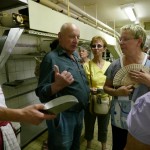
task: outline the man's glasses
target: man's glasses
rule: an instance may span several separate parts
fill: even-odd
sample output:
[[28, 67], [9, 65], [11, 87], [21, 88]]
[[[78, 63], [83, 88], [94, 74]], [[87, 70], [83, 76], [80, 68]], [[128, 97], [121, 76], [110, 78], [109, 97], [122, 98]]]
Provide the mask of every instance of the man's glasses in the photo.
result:
[[103, 47], [101, 44], [94, 44], [90, 46], [92, 47], [90, 48], [95, 49], [99, 49]]

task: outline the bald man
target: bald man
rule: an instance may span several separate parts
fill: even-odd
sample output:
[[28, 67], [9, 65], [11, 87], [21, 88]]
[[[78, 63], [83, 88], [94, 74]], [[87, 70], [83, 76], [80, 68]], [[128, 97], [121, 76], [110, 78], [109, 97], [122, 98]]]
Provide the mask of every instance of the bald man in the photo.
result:
[[80, 150], [80, 139], [83, 123], [84, 109], [87, 107], [89, 94], [89, 89], [85, 74], [82, 66], [79, 61], [78, 54], [76, 51], [78, 44], [80, 35], [80, 31], [78, 27], [74, 24], [70, 23], [66, 23], [62, 25], [62, 26], [58, 34], [59, 44], [56, 49], [48, 53], [44, 58], [41, 64], [40, 70], [39, 83], [36, 89], [36, 93], [39, 98], [41, 102], [46, 102], [54, 98], [65, 95], [73, 95], [78, 99], [79, 103], [67, 110], [58, 114], [56, 118], [52, 121], [47, 121], [48, 131], [49, 134], [48, 139], [48, 148], [51, 150]]

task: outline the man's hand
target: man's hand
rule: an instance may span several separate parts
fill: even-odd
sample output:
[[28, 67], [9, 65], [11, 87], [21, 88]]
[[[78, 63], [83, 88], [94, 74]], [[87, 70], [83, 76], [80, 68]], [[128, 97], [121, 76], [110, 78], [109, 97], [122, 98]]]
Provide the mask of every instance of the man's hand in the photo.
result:
[[65, 87], [71, 84], [74, 80], [74, 79], [70, 72], [64, 71], [61, 73], [59, 73], [59, 69], [57, 65], [54, 65], [55, 75], [55, 82], [59, 83], [60, 85], [61, 83], [61, 86]]
[[74, 79], [71, 73], [67, 71], [66, 70], [61, 73], [60, 74], [59, 69], [57, 65], [54, 65], [55, 76], [55, 80], [54, 83], [53, 83], [51, 88], [52, 94], [54, 94], [66, 87], [73, 83], [74, 81]]

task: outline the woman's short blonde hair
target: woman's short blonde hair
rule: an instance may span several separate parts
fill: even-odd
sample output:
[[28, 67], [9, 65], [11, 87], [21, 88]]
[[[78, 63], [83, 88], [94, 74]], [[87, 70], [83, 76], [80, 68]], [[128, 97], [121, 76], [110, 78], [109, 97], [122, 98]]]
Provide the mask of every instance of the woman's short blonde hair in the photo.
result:
[[120, 29], [121, 33], [126, 30], [130, 31], [134, 37], [136, 39], [137, 39], [141, 38], [142, 40], [141, 48], [143, 49], [144, 45], [145, 45], [146, 37], [146, 32], [145, 31], [140, 25], [136, 24], [128, 24], [130, 25], [126, 25], [124, 26]]

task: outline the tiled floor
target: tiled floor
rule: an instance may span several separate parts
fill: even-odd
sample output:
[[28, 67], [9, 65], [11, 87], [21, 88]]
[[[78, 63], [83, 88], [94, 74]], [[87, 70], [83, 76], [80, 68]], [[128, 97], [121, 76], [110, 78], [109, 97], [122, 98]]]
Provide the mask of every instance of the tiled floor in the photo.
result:
[[[30, 143], [24, 148], [21, 150], [42, 150], [42, 147], [43, 141], [47, 139], [47, 131], [45, 132], [36, 139]], [[97, 123], [95, 126], [94, 138], [92, 142], [92, 149], [90, 150], [101, 150], [101, 146], [100, 142], [97, 141]], [[111, 127], [109, 123], [108, 136], [107, 146], [108, 150], [111, 150], [112, 149], [112, 145], [111, 138], [112, 140]], [[81, 141], [81, 143], [80, 150], [86, 150], [86, 142], [84, 138], [82, 136]]]

